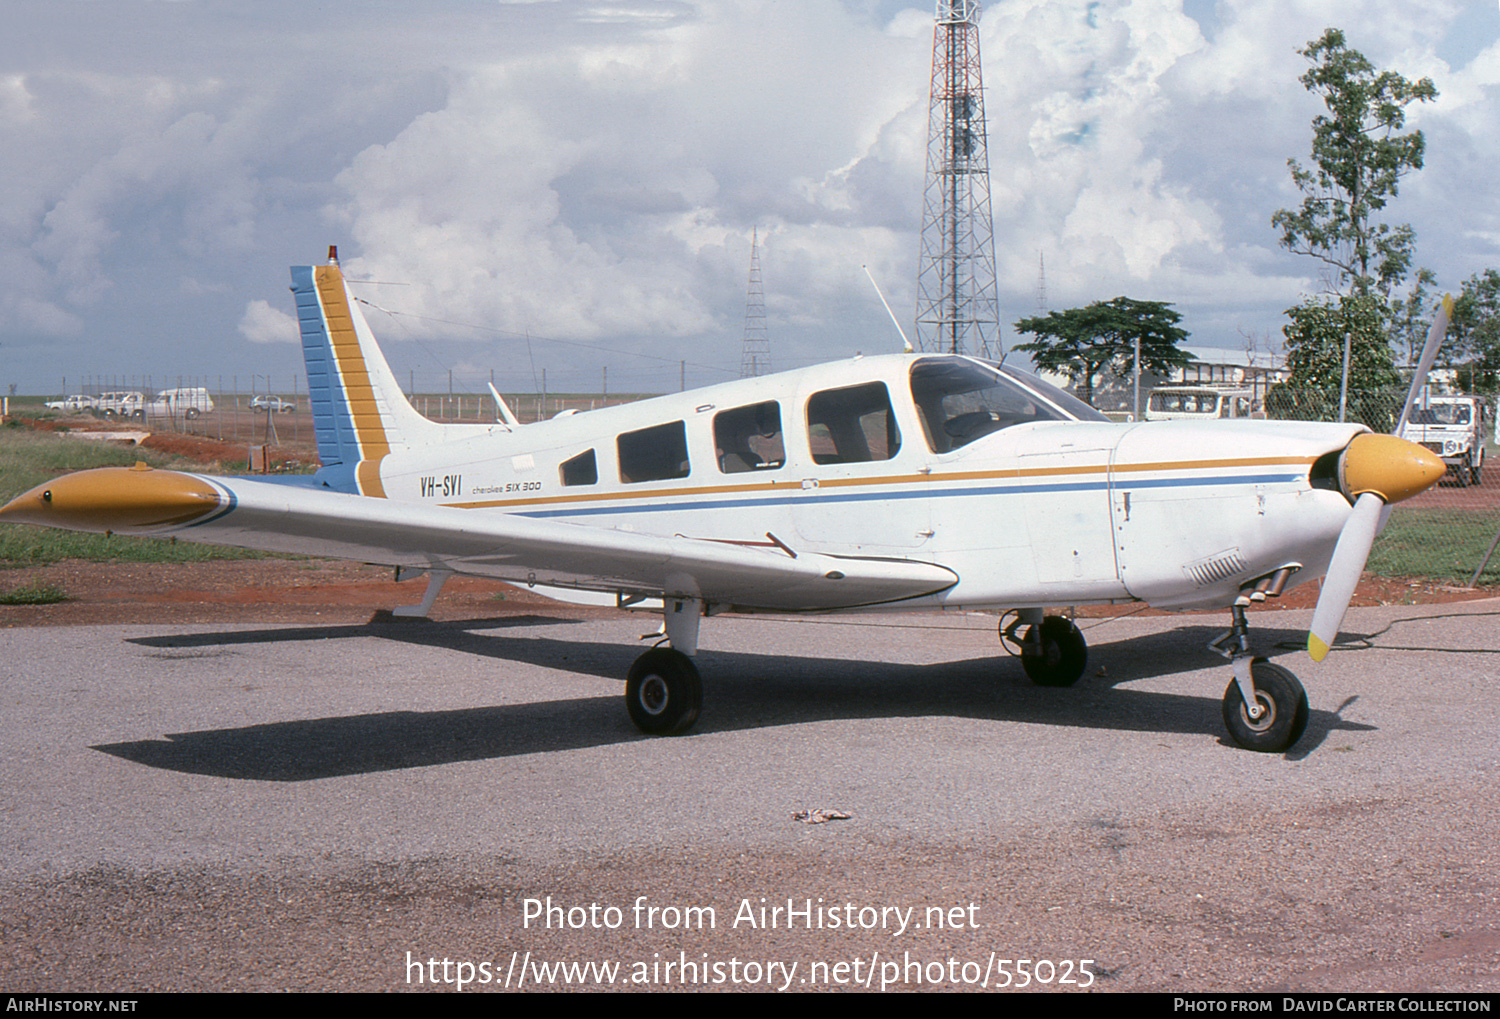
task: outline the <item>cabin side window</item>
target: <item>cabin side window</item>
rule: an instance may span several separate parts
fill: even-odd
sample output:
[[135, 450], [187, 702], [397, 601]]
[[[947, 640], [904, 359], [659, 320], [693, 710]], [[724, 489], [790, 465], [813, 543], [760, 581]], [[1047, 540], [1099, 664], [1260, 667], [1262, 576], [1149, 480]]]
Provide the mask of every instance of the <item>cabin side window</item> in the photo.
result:
[[594, 449], [590, 449], [560, 464], [561, 483], [565, 487], [591, 485], [596, 484], [598, 480], [597, 463]]
[[690, 469], [684, 421], [676, 421], [671, 423], [622, 434], [617, 439], [620, 479], [623, 483], [635, 483], [682, 478], [689, 476]]
[[784, 465], [785, 457], [779, 404], [773, 400], [724, 411], [714, 417], [714, 436], [719, 469], [726, 474], [776, 469]]
[[946, 453], [962, 447], [989, 433], [1018, 424], [1060, 418], [1059, 414], [1035, 400], [1026, 390], [998, 373], [968, 361], [947, 359], [920, 360], [913, 365], [910, 376], [911, 391], [930, 447], [935, 453]]
[[807, 415], [810, 451], [815, 464], [827, 464], [891, 460], [900, 449], [901, 440], [886, 386], [880, 381], [857, 386], [820, 392], [810, 398], [807, 405]]

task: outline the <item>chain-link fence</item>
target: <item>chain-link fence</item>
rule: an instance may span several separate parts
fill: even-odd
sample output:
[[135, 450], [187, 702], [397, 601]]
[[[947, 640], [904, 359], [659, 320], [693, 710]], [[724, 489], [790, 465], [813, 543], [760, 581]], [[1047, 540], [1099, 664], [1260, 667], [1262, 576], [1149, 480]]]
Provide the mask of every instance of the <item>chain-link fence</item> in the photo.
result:
[[[48, 400], [46, 407], [63, 416], [91, 417], [122, 429], [137, 428], [190, 435], [224, 442], [293, 445], [314, 442], [306, 390], [298, 376], [292, 377], [292, 388], [273, 388], [270, 376], [229, 377], [147, 376], [85, 376], [83, 384], [67, 396]], [[432, 420], [444, 422], [493, 422], [499, 418], [497, 407], [483, 380], [467, 379], [468, 392], [413, 392], [406, 395], [415, 410]], [[522, 422], [536, 421], [569, 410], [585, 410], [639, 400], [642, 394], [538, 393], [502, 393], [502, 398]]]
[[[1496, 536], [1500, 533], [1500, 460], [1490, 459], [1496, 452], [1494, 424], [1496, 406], [1493, 398], [1458, 394], [1431, 394], [1417, 402], [1401, 435], [1423, 445], [1442, 458], [1449, 470], [1441, 484], [1394, 507], [1387, 525], [1375, 543], [1366, 569], [1385, 576], [1427, 577], [1457, 585], [1500, 583], [1500, 555], [1493, 555]], [[1266, 416], [1275, 419], [1337, 421], [1339, 413], [1338, 394], [1277, 387], [1265, 399]], [[1405, 392], [1351, 392], [1346, 401], [1346, 420], [1363, 422], [1377, 432], [1395, 432], [1400, 416]]]

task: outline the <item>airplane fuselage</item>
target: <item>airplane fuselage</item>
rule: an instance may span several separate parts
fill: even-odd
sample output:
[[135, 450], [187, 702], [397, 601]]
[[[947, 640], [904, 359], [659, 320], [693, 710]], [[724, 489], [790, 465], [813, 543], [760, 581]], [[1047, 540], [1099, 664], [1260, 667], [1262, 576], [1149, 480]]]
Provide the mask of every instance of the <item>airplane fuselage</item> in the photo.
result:
[[[1229, 604], [1245, 580], [1295, 562], [1303, 580], [1321, 574], [1349, 511], [1348, 499], [1309, 480], [1314, 461], [1343, 447], [1361, 426], [1276, 422], [1169, 422], [1130, 424], [1064, 418], [1024, 421], [996, 429], [952, 450], [939, 450], [911, 388], [914, 367], [955, 361], [930, 354], [863, 358], [538, 422], [512, 430], [498, 425], [436, 447], [394, 449], [379, 463], [380, 484], [387, 499], [665, 536], [681, 536], [798, 553], [903, 559], [944, 564], [960, 578], [950, 589], [902, 604], [965, 608], [1142, 600], [1167, 608]], [[852, 447], [817, 401], [853, 393], [847, 415], [859, 420]], [[750, 450], [728, 451], [734, 424], [759, 414]], [[1018, 373], [1014, 383], [1038, 403], [1058, 394]]]

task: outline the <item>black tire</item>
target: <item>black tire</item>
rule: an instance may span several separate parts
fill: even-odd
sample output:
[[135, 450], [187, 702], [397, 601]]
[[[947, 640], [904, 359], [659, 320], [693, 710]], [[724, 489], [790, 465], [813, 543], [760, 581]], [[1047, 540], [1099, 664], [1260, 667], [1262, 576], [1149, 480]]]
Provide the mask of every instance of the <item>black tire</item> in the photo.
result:
[[1470, 472], [1471, 481], [1474, 486], [1480, 486], [1482, 483], [1482, 461], [1473, 465]]
[[687, 656], [673, 649], [662, 647], [646, 652], [635, 661], [628, 675], [626, 690], [627, 709], [633, 722], [642, 732], [652, 735], [675, 735], [687, 732], [696, 723], [702, 703], [701, 680], [696, 667]]
[[1277, 753], [1290, 749], [1302, 736], [1308, 723], [1309, 711], [1308, 700], [1303, 686], [1292, 672], [1258, 657], [1252, 663], [1252, 678], [1260, 705], [1269, 710], [1259, 719], [1251, 720], [1237, 682], [1231, 680], [1223, 699], [1223, 719], [1233, 741], [1242, 748], [1258, 752]]
[[1462, 461], [1458, 464], [1456, 472], [1456, 482], [1459, 487], [1468, 487], [1473, 473], [1471, 462], [1471, 457], [1466, 455]]
[[1042, 654], [1022, 654], [1022, 664], [1027, 675], [1036, 685], [1048, 687], [1069, 687], [1079, 679], [1087, 665], [1087, 644], [1081, 633], [1071, 620], [1057, 616], [1047, 616], [1040, 625]]
[[187, 408], [184, 413], [185, 418], [189, 420], [196, 419], [199, 415], [199, 411], [195, 408]]

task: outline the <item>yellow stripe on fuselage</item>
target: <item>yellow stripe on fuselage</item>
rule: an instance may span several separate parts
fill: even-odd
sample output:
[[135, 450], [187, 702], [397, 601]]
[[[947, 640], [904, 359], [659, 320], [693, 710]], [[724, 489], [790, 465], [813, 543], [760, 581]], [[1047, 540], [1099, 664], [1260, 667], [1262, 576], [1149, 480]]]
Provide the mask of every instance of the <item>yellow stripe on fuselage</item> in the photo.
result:
[[356, 469], [356, 480], [361, 494], [383, 498], [387, 496], [380, 478], [379, 465], [381, 460], [391, 452], [381, 417], [379, 406], [354, 326], [340, 269], [335, 265], [314, 267], [314, 279], [329, 335], [331, 347], [360, 449], [361, 459]]
[[[1202, 471], [1235, 468], [1279, 466], [1291, 468], [1311, 465], [1318, 458], [1309, 457], [1258, 457], [1227, 460], [1171, 461], [1110, 465], [1100, 464], [921, 474], [883, 475], [855, 478], [818, 479], [817, 488], [877, 487], [939, 482], [1013, 480], [1034, 478], [1181, 471]], [[531, 507], [632, 500], [743, 494], [802, 490], [802, 478], [749, 484], [583, 493], [559, 496], [456, 502], [441, 505], [467, 509]]]

